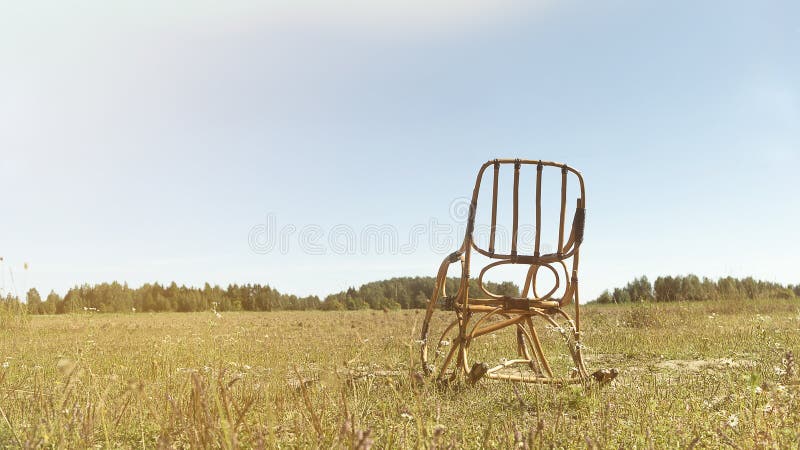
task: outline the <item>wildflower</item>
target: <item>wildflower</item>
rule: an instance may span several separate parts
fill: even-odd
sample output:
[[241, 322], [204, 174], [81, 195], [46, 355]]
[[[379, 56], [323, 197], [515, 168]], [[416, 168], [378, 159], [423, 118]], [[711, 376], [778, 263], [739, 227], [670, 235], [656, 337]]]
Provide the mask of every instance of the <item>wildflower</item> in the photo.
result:
[[403, 418], [410, 421], [411, 420], [413, 420], [413, 416], [411, 414], [404, 412], [400, 414], [401, 418]]
[[727, 425], [732, 428], [736, 428], [738, 426], [739, 420], [737, 415], [735, 414], [731, 414], [727, 421]]
[[2, 368], [4, 368], [4, 369], [9, 367], [9, 365], [10, 365], [8, 361], [4, 361], [2, 364]]

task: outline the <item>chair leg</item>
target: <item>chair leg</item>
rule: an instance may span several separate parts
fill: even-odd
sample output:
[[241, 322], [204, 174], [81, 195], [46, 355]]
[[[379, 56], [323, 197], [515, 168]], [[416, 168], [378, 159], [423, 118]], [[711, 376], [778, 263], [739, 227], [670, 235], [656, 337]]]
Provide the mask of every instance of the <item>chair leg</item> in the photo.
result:
[[[443, 363], [441, 368], [437, 372], [437, 380], [444, 381], [448, 366], [452, 363], [454, 356], [458, 359], [459, 358], [458, 354], [460, 354], [460, 342], [456, 339], [449, 351]], [[458, 372], [458, 363], [456, 363], [456, 367], [452, 374], [450, 375], [449, 380], [453, 381], [456, 377]]]
[[580, 339], [580, 333], [575, 323], [569, 315], [561, 309], [557, 309], [554, 314], [563, 318], [566, 326], [563, 326], [556, 322], [551, 315], [539, 314], [543, 318], [553, 326], [562, 336], [574, 363], [574, 367], [575, 373], [581, 381], [584, 383], [589, 380], [589, 376], [585, 366], [582, 351], [583, 346]]
[[[437, 377], [441, 377], [457, 353], [459, 344], [457, 335], [453, 335], [458, 325], [458, 320], [453, 320], [445, 327], [444, 331], [436, 330], [432, 330], [430, 319], [426, 319], [426, 321], [423, 325], [423, 332], [421, 338], [421, 361], [425, 375], [429, 376], [436, 373]], [[440, 361], [444, 361], [439, 369], [437, 367]], [[443, 360], [440, 358], [447, 352]]]
[[575, 350], [573, 356], [574, 361], [578, 370], [578, 373], [582, 379], [588, 379], [588, 373], [585, 365], [585, 361], [582, 353], [583, 345], [581, 342], [580, 332], [573, 328], [574, 342]]
[[458, 357], [454, 375], [454, 379], [463, 376], [468, 375], [468, 358], [467, 356], [469, 344], [470, 343], [467, 336], [467, 329], [469, 321], [471, 317], [469, 313], [456, 314], [459, 316], [459, 330], [457, 355]]
[[517, 350], [520, 357], [529, 361], [529, 366], [538, 376], [542, 376], [542, 371], [536, 357], [531, 356], [529, 349], [529, 346], [533, 347], [533, 339], [524, 328], [524, 324], [517, 324]]

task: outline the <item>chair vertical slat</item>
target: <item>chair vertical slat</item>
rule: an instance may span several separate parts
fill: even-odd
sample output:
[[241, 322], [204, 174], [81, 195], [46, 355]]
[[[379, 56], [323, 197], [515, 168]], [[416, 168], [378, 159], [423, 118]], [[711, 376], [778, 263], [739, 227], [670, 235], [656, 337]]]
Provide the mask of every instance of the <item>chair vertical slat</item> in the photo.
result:
[[561, 195], [560, 216], [559, 234], [557, 252], [560, 255], [563, 251], [564, 229], [565, 223], [566, 201], [567, 177], [567, 170], [565, 166], [562, 170]]
[[534, 256], [538, 258], [540, 255], [541, 227], [541, 191], [543, 166], [540, 162], [537, 166], [536, 196], [536, 218], [535, 241], [535, 249]]
[[493, 191], [492, 198], [492, 213], [490, 233], [490, 237], [489, 252], [494, 254], [495, 250], [496, 231], [497, 219], [497, 208], [498, 190], [498, 186], [499, 170], [500, 166], [499, 162], [495, 161], [494, 166]]
[[513, 221], [512, 232], [511, 255], [516, 257], [517, 253], [518, 224], [519, 184], [520, 162], [517, 160], [514, 167], [514, 176], [513, 199]]

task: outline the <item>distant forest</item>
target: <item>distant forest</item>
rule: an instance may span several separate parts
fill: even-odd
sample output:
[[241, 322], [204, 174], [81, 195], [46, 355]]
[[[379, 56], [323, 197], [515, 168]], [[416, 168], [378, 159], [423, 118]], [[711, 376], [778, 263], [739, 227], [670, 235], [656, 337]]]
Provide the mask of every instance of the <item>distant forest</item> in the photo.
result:
[[702, 278], [692, 274], [684, 276], [670, 276], [658, 277], [652, 285], [646, 276], [635, 279], [623, 287], [604, 292], [594, 301], [600, 303], [661, 302], [743, 299], [773, 298], [792, 299], [800, 296], [800, 285], [791, 285], [785, 286], [778, 283], [755, 280], [751, 277], [740, 279], [729, 277], [721, 278], [716, 281], [706, 277]]
[[[116, 282], [74, 287], [63, 297], [52, 291], [43, 299], [35, 288], [28, 290], [24, 303], [11, 294], [0, 298], [5, 307], [25, 309], [32, 314], [59, 314], [81, 312], [181, 312], [204, 311], [354, 310], [361, 309], [402, 309], [425, 308], [434, 286], [434, 277], [402, 277], [369, 283], [328, 296], [323, 300], [316, 296], [301, 297], [282, 293], [268, 285], [252, 284], [239, 285], [233, 284], [224, 288], [207, 284], [202, 288], [180, 286], [173, 282], [169, 285], [149, 284], [134, 288]], [[800, 285], [789, 286], [747, 278], [741, 279], [728, 277], [715, 280], [688, 275], [659, 277], [651, 284], [647, 277], [637, 278], [623, 287], [604, 292], [593, 302], [602, 303], [660, 302], [681, 301], [720, 300], [738, 298], [800, 298]], [[486, 283], [490, 290], [499, 294], [513, 296], [519, 295], [519, 287], [512, 282]], [[458, 279], [452, 278], [447, 280], [449, 293], [456, 292]], [[476, 281], [471, 279], [471, 289], [477, 289]]]
[[[173, 282], [166, 286], [156, 283], [134, 288], [117, 282], [78, 286], [69, 290], [63, 297], [52, 291], [44, 300], [34, 287], [27, 292], [25, 305], [12, 295], [0, 299], [8, 305], [16, 304], [33, 314], [59, 314], [89, 311], [94, 312], [177, 312], [210, 311], [346, 310], [369, 309], [400, 309], [425, 308], [433, 290], [435, 281], [433, 277], [404, 277], [368, 283], [345, 291], [327, 296], [323, 302], [318, 296], [301, 297], [282, 293], [268, 285], [252, 284], [239, 285], [233, 284], [224, 288], [207, 284], [202, 288], [180, 286]], [[519, 289], [512, 282], [500, 283], [487, 283], [487, 287], [503, 295], [517, 295]], [[454, 278], [447, 281], [448, 292], [456, 292], [458, 281]], [[476, 280], [471, 280], [472, 288], [477, 289]]]

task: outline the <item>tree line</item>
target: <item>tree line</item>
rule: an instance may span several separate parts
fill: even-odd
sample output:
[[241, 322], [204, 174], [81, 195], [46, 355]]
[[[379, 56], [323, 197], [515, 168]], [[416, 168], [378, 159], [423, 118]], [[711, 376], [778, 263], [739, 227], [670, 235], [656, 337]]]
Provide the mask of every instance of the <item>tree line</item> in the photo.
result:
[[701, 278], [692, 274], [682, 276], [659, 276], [652, 285], [646, 276], [639, 277], [630, 282], [626, 286], [604, 291], [594, 302], [603, 303], [658, 302], [715, 300], [773, 298], [792, 299], [800, 296], [800, 285], [790, 285], [786, 286], [778, 283], [756, 280], [750, 277], [740, 279], [732, 277], [726, 277], [715, 280], [705, 277]]
[[[27, 292], [24, 303], [11, 294], [0, 298], [6, 308], [12, 306], [26, 310], [30, 314], [60, 314], [82, 312], [166, 312], [223, 311], [333, 310], [425, 308], [435, 283], [434, 277], [403, 277], [369, 283], [328, 296], [323, 300], [316, 296], [301, 297], [282, 293], [268, 285], [252, 284], [232, 284], [224, 288], [206, 283], [203, 288], [180, 286], [174, 282], [168, 285], [154, 283], [135, 288], [116, 282], [91, 285], [86, 284], [71, 288], [63, 297], [52, 290], [44, 299], [34, 287]], [[489, 289], [502, 295], [517, 295], [519, 289], [512, 282], [500, 283], [486, 283]], [[452, 293], [456, 292], [458, 281], [454, 278], [447, 280], [447, 290]], [[471, 279], [471, 289], [477, 289], [476, 281]]]
[[[62, 297], [52, 290], [44, 300], [34, 287], [26, 293], [26, 307], [29, 314], [61, 314], [87, 311], [98, 312], [186, 312], [215, 310], [220, 311], [259, 311], [316, 309], [321, 301], [317, 296], [300, 297], [281, 293], [268, 285], [252, 284], [240, 285], [232, 284], [224, 288], [206, 283], [203, 288], [179, 286], [174, 282], [165, 286], [158, 283], [148, 284], [135, 288], [116, 282], [91, 285], [86, 284], [72, 288]], [[5, 301], [19, 301], [9, 295]]]
[[[400, 277], [364, 284], [359, 289], [351, 288], [345, 291], [327, 296], [321, 309], [330, 310], [379, 309], [405, 309], [426, 308], [435, 286], [435, 277]], [[494, 283], [485, 281], [486, 288], [492, 292], [502, 295], [515, 296], [519, 295], [519, 287], [511, 282]], [[450, 295], [457, 293], [459, 278], [447, 278], [446, 283], [446, 292]], [[470, 290], [475, 293], [479, 288], [476, 279], [470, 279]]]
[[[435, 284], [434, 277], [400, 277], [369, 283], [327, 296], [324, 300], [316, 296], [303, 297], [282, 293], [268, 285], [254, 284], [231, 284], [224, 288], [206, 283], [202, 288], [153, 283], [134, 288], [116, 282], [72, 287], [63, 297], [52, 290], [44, 299], [34, 287], [27, 292], [24, 302], [10, 294], [0, 298], [5, 309], [24, 310], [31, 314], [60, 314], [82, 312], [176, 312], [210, 311], [350, 310], [367, 309], [413, 309], [426, 307]], [[719, 300], [739, 298], [800, 298], [800, 285], [786, 286], [776, 283], [756, 280], [751, 277], [741, 279], [727, 277], [716, 280], [687, 275], [658, 277], [653, 284], [644, 276], [635, 279], [623, 287], [605, 291], [594, 301], [600, 303], [657, 302]], [[519, 296], [519, 287], [511, 282], [496, 283], [486, 282], [488, 289], [501, 295]], [[450, 277], [447, 281], [447, 292], [452, 295], [457, 291], [458, 279]], [[473, 293], [478, 290], [477, 280], [470, 280], [470, 288]]]

